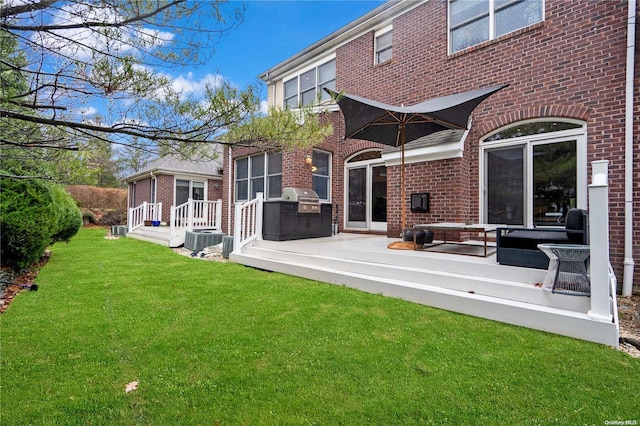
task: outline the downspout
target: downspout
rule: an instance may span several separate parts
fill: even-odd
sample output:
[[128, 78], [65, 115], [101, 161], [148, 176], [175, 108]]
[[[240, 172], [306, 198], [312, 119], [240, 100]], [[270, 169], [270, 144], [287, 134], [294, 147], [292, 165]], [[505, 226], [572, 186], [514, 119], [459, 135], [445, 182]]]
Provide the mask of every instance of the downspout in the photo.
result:
[[227, 234], [230, 235], [234, 235], [231, 230], [232, 202], [232, 189], [233, 185], [232, 174], [232, 149], [231, 145], [228, 145], [228, 161], [227, 170], [228, 176], [227, 180], [228, 188], [228, 197], [227, 208], [228, 212], [227, 217], [228, 215]]
[[634, 81], [635, 43], [636, 19], [636, 0], [628, 0], [627, 43], [626, 88], [625, 131], [625, 210], [624, 265], [622, 292], [622, 296], [627, 297], [632, 295], [634, 272], [633, 243], [633, 136]]

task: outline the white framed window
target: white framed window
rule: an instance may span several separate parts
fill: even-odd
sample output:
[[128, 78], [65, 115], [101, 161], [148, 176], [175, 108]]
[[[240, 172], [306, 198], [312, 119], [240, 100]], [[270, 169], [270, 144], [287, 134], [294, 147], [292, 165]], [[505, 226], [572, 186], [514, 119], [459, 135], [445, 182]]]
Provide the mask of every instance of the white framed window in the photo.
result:
[[572, 207], [586, 208], [587, 188], [587, 161], [586, 126], [580, 122], [564, 119], [531, 120], [510, 125], [481, 140], [481, 220], [485, 223], [530, 226], [563, 226], [567, 211]]
[[255, 198], [258, 192], [263, 192], [267, 199], [280, 198], [282, 193], [282, 153], [263, 153], [235, 160], [235, 201], [248, 201]]
[[449, 0], [449, 49], [451, 54], [483, 42], [497, 38], [503, 35], [542, 21], [544, 17], [544, 0]]
[[304, 69], [297, 75], [283, 82], [284, 97], [284, 107], [295, 109], [304, 106], [312, 105], [319, 101], [322, 102], [329, 100], [330, 96], [322, 89], [327, 88], [335, 91], [336, 77], [336, 65], [335, 58], [330, 60]]
[[204, 181], [197, 181], [189, 179], [185, 179], [175, 178], [175, 184], [174, 203], [176, 207], [187, 202], [190, 198], [194, 200], [206, 200], [206, 187]]
[[320, 200], [325, 201], [331, 201], [331, 155], [330, 153], [314, 149], [312, 157], [312, 189], [317, 193]]
[[377, 31], [376, 30], [375, 37], [375, 51], [374, 64], [380, 64], [386, 62], [392, 58], [392, 41], [393, 35], [392, 26], [390, 26]]

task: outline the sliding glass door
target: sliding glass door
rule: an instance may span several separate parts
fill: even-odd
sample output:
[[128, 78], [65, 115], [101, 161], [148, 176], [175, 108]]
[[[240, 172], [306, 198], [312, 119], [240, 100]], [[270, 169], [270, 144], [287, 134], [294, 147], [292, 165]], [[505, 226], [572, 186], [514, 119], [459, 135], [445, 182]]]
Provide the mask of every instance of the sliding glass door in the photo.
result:
[[[576, 207], [585, 208], [586, 200], [586, 136], [584, 127], [571, 123], [545, 122], [514, 126], [493, 136], [483, 143], [484, 196], [483, 203], [483, 218], [487, 223], [528, 226], [563, 226], [568, 209]], [[528, 138], [526, 132], [532, 133]]]

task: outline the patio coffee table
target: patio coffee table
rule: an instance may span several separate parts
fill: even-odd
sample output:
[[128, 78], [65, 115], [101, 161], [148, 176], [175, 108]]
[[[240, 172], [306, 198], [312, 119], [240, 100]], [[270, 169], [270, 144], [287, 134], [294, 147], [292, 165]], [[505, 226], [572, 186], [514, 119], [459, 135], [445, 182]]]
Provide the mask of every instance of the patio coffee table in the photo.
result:
[[[484, 250], [483, 254], [478, 255], [470, 253], [455, 253], [460, 254], [473, 256], [486, 257], [490, 254], [494, 253], [496, 251], [488, 252], [487, 247], [487, 234], [496, 231], [497, 228], [505, 225], [483, 224], [470, 224], [450, 222], [439, 222], [441, 223], [418, 224], [414, 225], [413, 230], [423, 230], [428, 229], [434, 231], [444, 231], [444, 235], [443, 242], [431, 244], [423, 249], [426, 249], [446, 244], [459, 244], [456, 242], [447, 241], [447, 231], [469, 232], [474, 233], [481, 233], [483, 242]], [[414, 249], [418, 249], [415, 243], [415, 231], [414, 234]]]

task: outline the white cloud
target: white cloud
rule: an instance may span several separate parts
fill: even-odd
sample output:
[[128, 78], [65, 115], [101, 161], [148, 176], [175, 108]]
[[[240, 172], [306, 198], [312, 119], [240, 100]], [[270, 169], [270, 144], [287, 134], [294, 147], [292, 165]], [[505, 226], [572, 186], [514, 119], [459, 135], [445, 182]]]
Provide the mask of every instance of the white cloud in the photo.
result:
[[[147, 28], [136, 28], [130, 26], [117, 29], [107, 29], [110, 33], [116, 32], [117, 36], [113, 37], [108, 37], [102, 34], [98, 30], [81, 28], [74, 29], [54, 30], [48, 33], [35, 33], [32, 38], [36, 42], [44, 45], [51, 49], [79, 60], [86, 61], [92, 58], [93, 49], [102, 52], [112, 52], [118, 54], [129, 53], [133, 51], [135, 45], [141, 45], [147, 49], [162, 45], [174, 39], [174, 34]], [[52, 18], [51, 25], [68, 25], [81, 24], [91, 21], [113, 23], [123, 20], [123, 16], [115, 9], [106, 5], [102, 6], [76, 3], [63, 5]]]
[[78, 115], [85, 116], [92, 116], [98, 113], [98, 109], [92, 106], [87, 106], [89, 107], [83, 107], [75, 111]]
[[190, 95], [197, 97], [204, 95], [207, 85], [212, 88], [220, 87], [224, 80], [222, 76], [218, 74], [207, 74], [199, 80], [195, 79], [193, 73], [190, 72], [185, 75], [180, 75], [177, 77], [171, 79], [172, 88], [183, 97]]

